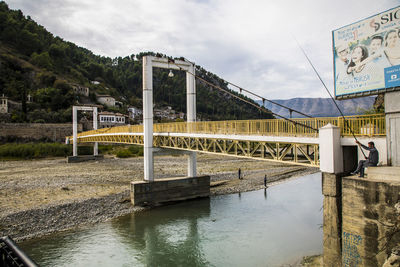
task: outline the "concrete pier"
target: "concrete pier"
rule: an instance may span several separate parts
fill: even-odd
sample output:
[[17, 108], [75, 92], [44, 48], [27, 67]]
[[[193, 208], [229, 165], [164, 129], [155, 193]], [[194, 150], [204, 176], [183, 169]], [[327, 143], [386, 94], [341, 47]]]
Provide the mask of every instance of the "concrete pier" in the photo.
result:
[[342, 253], [343, 266], [382, 266], [386, 260], [390, 255], [393, 248], [400, 243], [400, 211], [398, 206], [400, 202], [400, 167], [368, 167], [368, 179], [356, 177], [344, 177], [342, 183]]
[[168, 178], [149, 182], [145, 181], [131, 182], [131, 203], [136, 206], [147, 205], [154, 205], [160, 203], [179, 201], [203, 197], [209, 197], [210, 193], [210, 176], [200, 176], [198, 177]]
[[339, 175], [328, 173], [322, 173], [322, 192], [324, 196], [323, 207], [323, 257], [324, 267], [340, 267], [342, 250], [341, 243], [341, 231], [342, 233], [341, 224], [342, 219], [341, 206], [341, 176]]
[[322, 187], [324, 198], [324, 266], [369, 266], [382, 266], [392, 254], [392, 250], [400, 244], [400, 167], [368, 167], [368, 175], [365, 179], [356, 176], [342, 177], [336, 174], [323, 173]]

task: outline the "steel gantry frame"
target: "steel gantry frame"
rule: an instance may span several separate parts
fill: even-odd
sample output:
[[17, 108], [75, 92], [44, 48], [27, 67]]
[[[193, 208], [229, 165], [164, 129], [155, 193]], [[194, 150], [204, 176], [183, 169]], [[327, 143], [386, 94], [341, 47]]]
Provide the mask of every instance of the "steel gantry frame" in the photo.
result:
[[[175, 60], [151, 56], [143, 56], [143, 118], [144, 148], [144, 180], [149, 181], [154, 180], [153, 133], [153, 67], [180, 70], [186, 71], [187, 117], [187, 122], [196, 122], [196, 89], [194, 76], [195, 68], [194, 64], [190, 62], [179, 60]], [[196, 153], [194, 152], [188, 156], [188, 177], [196, 177]]]

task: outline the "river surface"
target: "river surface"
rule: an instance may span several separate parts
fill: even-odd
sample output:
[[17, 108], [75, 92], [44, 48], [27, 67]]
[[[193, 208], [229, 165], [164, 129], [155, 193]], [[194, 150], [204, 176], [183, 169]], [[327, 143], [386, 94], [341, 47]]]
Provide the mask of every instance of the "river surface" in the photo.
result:
[[157, 208], [117, 218], [107, 222], [50, 235], [21, 243], [21, 247], [41, 266], [182, 266], [278, 266], [292, 262], [304, 256], [322, 253], [322, 213], [323, 197], [321, 191], [321, 173], [316, 173], [287, 181], [264, 190], [212, 197], [208, 199], [195, 200]]

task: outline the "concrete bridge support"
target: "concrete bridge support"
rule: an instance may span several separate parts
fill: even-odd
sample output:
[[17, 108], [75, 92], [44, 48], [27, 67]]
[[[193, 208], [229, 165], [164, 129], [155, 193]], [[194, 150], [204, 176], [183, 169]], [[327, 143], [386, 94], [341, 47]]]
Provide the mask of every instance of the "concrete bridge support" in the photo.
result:
[[153, 95], [152, 68], [155, 67], [187, 71], [186, 75], [187, 95], [187, 114], [188, 132], [190, 133], [193, 126], [191, 123], [196, 121], [196, 94], [194, 73], [195, 71], [194, 64], [189, 62], [177, 60], [171, 61], [170, 59], [147, 56], [143, 58], [143, 105], [144, 137], [144, 182], [131, 182], [131, 202], [135, 205], [155, 205], [159, 203], [191, 199], [201, 197], [208, 197], [210, 193], [210, 176], [196, 177], [196, 152], [186, 152], [188, 155], [188, 177], [182, 178], [171, 178], [154, 181], [154, 153], [156, 152], [153, 147]]
[[[340, 129], [334, 126], [328, 125], [319, 130], [320, 154], [320, 166], [322, 173], [322, 192], [324, 196], [323, 209], [324, 207], [323, 220], [324, 235], [323, 246], [323, 266], [361, 266], [382, 266], [389, 257], [397, 257], [398, 264], [400, 257], [392, 254], [392, 249], [396, 249], [400, 241], [400, 182], [399, 167], [369, 167], [367, 178], [360, 178], [355, 176], [347, 177], [343, 176], [346, 171], [344, 162], [347, 156], [343, 154], [343, 149], [340, 142]], [[397, 156], [394, 146], [398, 146], [397, 125], [400, 114], [395, 112], [388, 115], [390, 124], [386, 131], [392, 131], [387, 141], [388, 158], [395, 164]], [[352, 145], [352, 141], [347, 145]]]
[[[194, 73], [195, 75], [195, 70], [194, 65], [190, 65], [186, 74], [187, 90], [187, 123], [196, 122], [196, 95], [195, 80]], [[196, 170], [197, 166], [197, 153], [195, 152], [191, 152], [188, 158], [188, 177], [195, 177], [197, 172]], [[189, 132], [191, 128], [192, 127], [188, 127]]]
[[320, 169], [322, 172], [322, 192], [324, 196], [323, 209], [323, 227], [324, 231], [323, 240], [323, 261], [325, 267], [341, 267], [341, 207], [341, 177], [340, 175], [343, 171], [343, 152], [341, 144], [340, 128], [330, 124], [329, 124], [319, 129], [320, 159]]

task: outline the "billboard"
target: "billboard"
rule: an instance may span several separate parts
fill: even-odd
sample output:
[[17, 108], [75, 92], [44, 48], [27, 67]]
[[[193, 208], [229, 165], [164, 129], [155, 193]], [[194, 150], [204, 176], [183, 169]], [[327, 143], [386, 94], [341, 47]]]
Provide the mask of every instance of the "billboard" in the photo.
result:
[[400, 6], [394, 8], [360, 21], [338, 29], [332, 32], [333, 42], [335, 95], [338, 99], [343, 98], [375, 94], [389, 90], [400, 90]]

